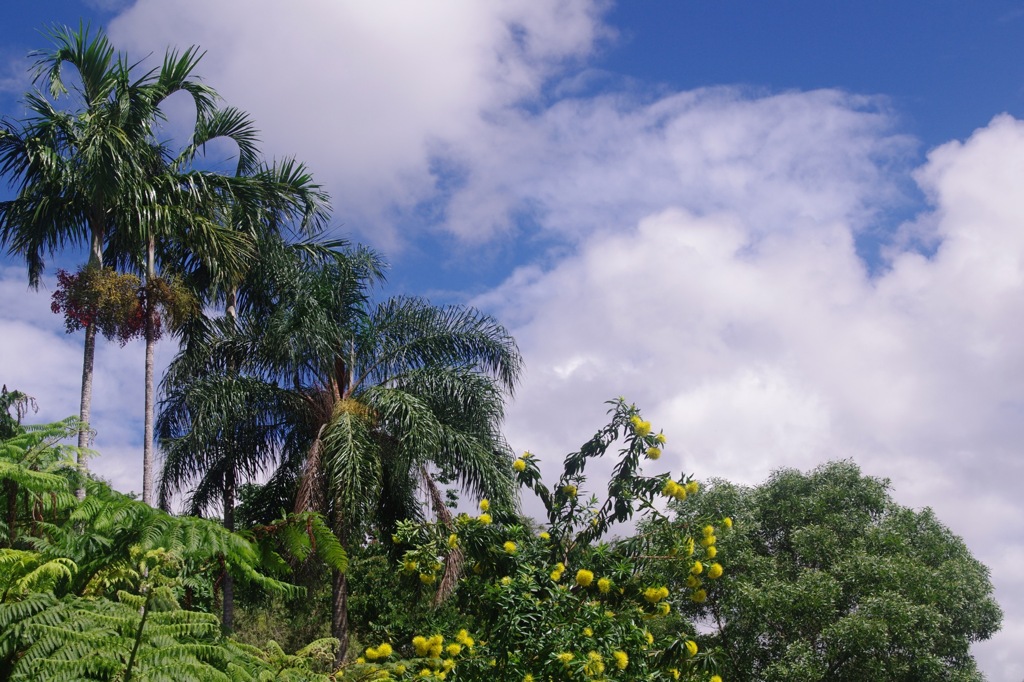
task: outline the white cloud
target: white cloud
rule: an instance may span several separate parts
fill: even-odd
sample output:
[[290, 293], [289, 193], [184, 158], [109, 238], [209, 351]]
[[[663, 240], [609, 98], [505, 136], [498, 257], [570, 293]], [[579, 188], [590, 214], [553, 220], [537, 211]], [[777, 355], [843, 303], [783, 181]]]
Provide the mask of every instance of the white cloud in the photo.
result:
[[319, 180], [331, 188], [336, 208], [335, 217], [349, 230], [390, 249], [399, 247], [389, 220], [394, 209], [409, 208], [432, 194], [431, 158], [435, 151], [490, 130], [489, 116], [517, 102], [537, 97], [547, 79], [567, 61], [585, 57], [604, 33], [595, 4], [584, 0], [538, 3], [522, 0], [482, 3], [469, 0], [342, 3], [320, 0], [286, 2], [233, 0], [215, 3], [191, 0], [170, 4], [156, 0], [141, 0], [110, 24], [111, 37], [133, 55], [152, 53], [162, 55], [166, 46], [200, 45], [209, 50], [200, 69], [209, 83], [231, 104], [249, 111], [263, 131], [268, 156], [295, 156], [311, 165]]
[[[935, 149], [915, 176], [935, 209], [915, 222], [930, 228], [939, 246], [930, 259], [912, 251], [892, 252], [888, 270], [872, 278], [856, 253], [855, 238], [872, 206], [884, 208], [886, 175], [873, 160], [904, 148], [878, 121], [857, 124], [857, 111], [848, 109], [848, 123], [820, 136], [813, 112], [834, 122], [831, 108], [849, 104], [814, 93], [785, 95], [790, 107], [805, 111], [806, 136], [782, 134], [778, 145], [764, 144], [748, 158], [735, 155], [754, 139], [744, 132], [771, 130], [772, 99], [710, 103], [710, 113], [679, 110], [677, 116], [703, 123], [630, 128], [629, 141], [599, 164], [573, 163], [544, 175], [538, 162], [534, 182], [570, 225], [588, 195], [606, 200], [618, 190], [622, 207], [635, 177], [666, 184], [631, 207], [680, 205], [690, 210], [663, 208], [614, 230], [581, 226], [586, 235], [575, 253], [544, 269], [529, 265], [477, 302], [510, 322], [526, 356], [528, 375], [508, 418], [512, 443], [553, 460], [580, 445], [602, 421], [596, 402], [621, 394], [636, 402], [670, 438], [662, 465], [748, 483], [758, 482], [777, 466], [809, 468], [829, 459], [852, 457], [871, 475], [891, 477], [897, 499], [913, 507], [930, 505], [994, 572], [1008, 627], [980, 652], [991, 673], [1024, 668], [1024, 661], [1007, 654], [1024, 621], [1022, 572], [1007, 556], [1024, 548], [1024, 515], [1017, 500], [1024, 467], [1018, 444], [1024, 441], [1024, 358], [1018, 342], [1024, 335], [1024, 199], [1013, 189], [1024, 181], [1024, 123], [1002, 116], [964, 142]], [[608, 127], [590, 129], [570, 146], [580, 153], [599, 148], [619, 127], [615, 116]], [[627, 168], [623, 190], [610, 183], [615, 168]], [[673, 138], [661, 132], [676, 125], [689, 133]], [[704, 176], [685, 173], [691, 158]]]

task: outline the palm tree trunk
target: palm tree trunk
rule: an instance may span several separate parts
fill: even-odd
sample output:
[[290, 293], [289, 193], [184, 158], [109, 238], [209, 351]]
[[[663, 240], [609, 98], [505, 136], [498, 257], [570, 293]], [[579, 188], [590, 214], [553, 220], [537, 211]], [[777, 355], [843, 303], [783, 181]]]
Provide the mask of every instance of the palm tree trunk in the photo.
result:
[[[223, 525], [229, 531], [235, 531], [234, 507], [235, 503], [236, 476], [235, 465], [231, 463], [225, 473], [223, 492]], [[222, 597], [222, 634], [229, 635], [233, 630], [234, 602], [233, 597], [233, 577], [226, 567], [221, 577]], [[236, 322], [237, 316], [236, 308], [237, 298], [236, 289], [232, 288], [228, 291], [226, 306], [226, 314], [233, 326]], [[234, 359], [229, 357], [229, 371], [233, 377], [235, 373]], [[232, 453], [233, 457], [235, 444], [231, 443]]]
[[146, 285], [149, 290], [146, 297], [145, 354], [145, 400], [143, 470], [143, 503], [153, 506], [155, 501], [154, 492], [154, 454], [153, 450], [154, 432], [155, 391], [154, 375], [156, 330], [156, 307], [151, 295], [153, 281], [155, 277], [155, 238], [150, 234], [147, 246], [147, 262]]
[[332, 637], [338, 639], [339, 643], [335, 658], [335, 669], [341, 666], [347, 653], [348, 645], [347, 591], [347, 578], [345, 573], [335, 570], [333, 574], [332, 605], [332, 626], [331, 631]]
[[[94, 322], [90, 321], [86, 328], [83, 363], [80, 408], [80, 426], [78, 438], [78, 448], [83, 449], [89, 446], [90, 434], [89, 422], [91, 415], [91, 399], [92, 395], [96, 338], [96, 326]], [[98, 225], [96, 220], [92, 220], [90, 252], [88, 267], [103, 268], [103, 245], [104, 229]], [[84, 474], [87, 470], [87, 461], [80, 449], [77, 458], [77, 464]], [[79, 500], [85, 499], [84, 483], [76, 489], [76, 495]]]
[[[225, 635], [229, 635], [233, 630], [233, 615], [234, 611], [233, 594], [233, 578], [225, 565], [221, 580], [223, 602], [222, 623], [222, 630]], [[223, 496], [224, 516], [224, 526], [229, 531], [235, 531], [234, 509], [235, 499], [236, 473], [232, 465], [225, 473]]]

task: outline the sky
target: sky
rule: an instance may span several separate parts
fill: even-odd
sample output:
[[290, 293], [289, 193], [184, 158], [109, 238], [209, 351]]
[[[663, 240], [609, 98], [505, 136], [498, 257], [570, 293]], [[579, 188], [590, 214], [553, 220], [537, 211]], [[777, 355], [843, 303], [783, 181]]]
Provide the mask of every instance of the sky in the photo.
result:
[[[527, 365], [505, 424], [510, 443], [555, 465], [603, 424], [607, 400], [623, 395], [668, 436], [663, 469], [755, 485], [781, 466], [807, 470], [832, 459], [853, 458], [866, 474], [890, 479], [895, 500], [915, 508], [930, 506], [989, 568], [1005, 616], [1002, 631], [973, 650], [988, 679], [1020, 682], [1024, 670], [1024, 512], [1019, 493], [1024, 471], [1024, 159], [1024, 2], [919, 0], [847, 3], [703, 1], [626, 3], [526, 0], [340, 3], [323, 0], [38, 1], [9, 3], [0, 32], [0, 115], [19, 117], [19, 97], [31, 86], [25, 53], [48, 45], [40, 29], [54, 23], [104, 26], [115, 44], [135, 59], [160, 58], [168, 47], [206, 49], [200, 73], [226, 100], [256, 118], [267, 157], [304, 160], [332, 195], [334, 233], [379, 248], [392, 265], [382, 295], [405, 293], [480, 307], [510, 327]], [[48, 306], [55, 266], [75, 267], [73, 255], [54, 260], [41, 292], [28, 291], [24, 263], [6, 255], [0, 262], [0, 381], [37, 397], [41, 422], [77, 413], [82, 336], [67, 336]], [[141, 488], [142, 342], [98, 349], [94, 405], [98, 473], [125, 491]], [[162, 342], [157, 362], [166, 364], [175, 349]]]

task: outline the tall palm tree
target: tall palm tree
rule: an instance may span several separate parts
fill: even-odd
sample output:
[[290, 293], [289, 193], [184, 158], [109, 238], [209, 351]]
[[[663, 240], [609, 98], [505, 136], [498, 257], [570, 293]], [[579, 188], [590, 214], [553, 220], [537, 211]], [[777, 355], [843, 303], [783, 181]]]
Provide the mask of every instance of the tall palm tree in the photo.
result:
[[[201, 119], [210, 115], [216, 94], [191, 75], [200, 54], [193, 48], [165, 60], [163, 68], [135, 80], [132, 65], [117, 53], [102, 32], [93, 33], [86, 27], [62, 27], [52, 30], [53, 50], [36, 52], [35, 83], [46, 85], [49, 97], [36, 90], [25, 95], [30, 117], [20, 122], [4, 120], [0, 126], [0, 171], [17, 191], [15, 199], [0, 203], [0, 242], [10, 251], [26, 258], [31, 286], [37, 286], [48, 254], [87, 243], [89, 248], [88, 267], [99, 268], [104, 265], [104, 249], [117, 231], [145, 223], [154, 213], [150, 183], [152, 122], [160, 116], [161, 103], [171, 92], [189, 92]], [[80, 412], [79, 447], [87, 446], [95, 347], [96, 325], [91, 322], [86, 327]], [[64, 67], [74, 68], [80, 82], [68, 107], [63, 97], [71, 95], [64, 79]]]

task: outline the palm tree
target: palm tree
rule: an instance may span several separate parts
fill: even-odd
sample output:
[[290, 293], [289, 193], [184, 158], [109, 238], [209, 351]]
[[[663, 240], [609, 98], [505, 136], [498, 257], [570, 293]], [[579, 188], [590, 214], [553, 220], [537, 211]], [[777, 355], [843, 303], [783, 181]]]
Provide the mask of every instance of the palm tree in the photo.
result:
[[[118, 231], [145, 223], [154, 217], [150, 182], [152, 123], [161, 116], [160, 105], [170, 93], [184, 91], [191, 95], [201, 120], [211, 113], [216, 93], [192, 77], [192, 71], [200, 56], [193, 47], [179, 55], [169, 54], [163, 68], [133, 81], [132, 66], [115, 50], [101, 31], [93, 35], [86, 26], [75, 30], [63, 26], [50, 32], [55, 49], [36, 53], [35, 82], [46, 84], [50, 100], [38, 90], [25, 95], [30, 117], [18, 123], [4, 120], [0, 128], [0, 171], [17, 191], [15, 199], [0, 203], [0, 242], [12, 253], [26, 257], [30, 284], [37, 287], [45, 264], [44, 256], [86, 242], [89, 246], [88, 268], [104, 266], [104, 249]], [[96, 327], [91, 321], [86, 327], [80, 412], [79, 448], [88, 444]], [[55, 106], [70, 94], [64, 78], [65, 65], [74, 68], [81, 84], [70, 109]]]
[[[459, 482], [468, 492], [512, 504], [511, 454], [499, 431], [504, 401], [517, 381], [521, 360], [513, 340], [499, 323], [475, 310], [459, 307], [436, 307], [416, 298], [394, 298], [375, 306], [368, 302], [367, 287], [381, 265], [370, 252], [354, 250], [347, 259], [303, 259], [280, 249], [253, 270], [236, 325], [211, 324], [192, 346], [186, 345], [167, 375], [160, 434], [171, 437], [161, 490], [162, 496], [193, 483], [190, 501], [195, 509], [211, 500], [213, 491], [224, 491], [227, 462], [265, 464], [276, 455], [281, 461], [267, 488], [297, 488], [295, 510], [321, 510], [344, 545], [369, 535], [388, 536], [398, 519], [421, 517], [416, 491], [434, 484], [434, 473]], [[332, 633], [342, 642], [339, 661], [344, 657], [347, 638], [347, 585], [342, 572], [334, 572]], [[225, 371], [232, 356], [238, 373]], [[229, 452], [226, 443], [245, 447]]]

